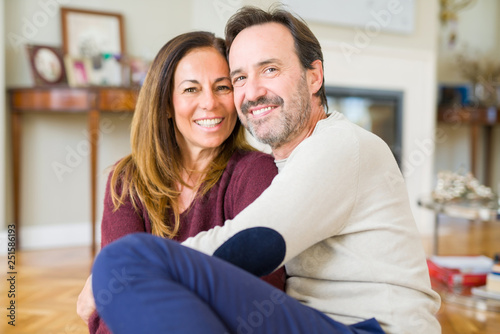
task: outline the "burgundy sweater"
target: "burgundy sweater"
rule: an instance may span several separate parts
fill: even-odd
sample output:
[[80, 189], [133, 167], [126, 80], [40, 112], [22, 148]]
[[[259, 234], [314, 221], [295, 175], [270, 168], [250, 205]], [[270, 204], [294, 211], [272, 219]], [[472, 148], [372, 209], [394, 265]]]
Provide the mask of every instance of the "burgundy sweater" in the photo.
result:
[[[180, 228], [178, 236], [173, 239], [181, 242], [188, 238], [213, 227], [223, 225], [226, 220], [234, 218], [237, 214], [254, 201], [269, 185], [277, 173], [277, 169], [271, 156], [260, 152], [237, 151], [232, 155], [220, 180], [203, 196], [194, 200], [189, 208], [180, 215]], [[151, 233], [151, 224], [143, 203], [139, 203], [139, 210], [135, 210], [130, 200], [126, 200], [124, 204], [114, 213], [110, 190], [110, 176], [106, 187], [104, 202], [104, 209], [101, 227], [101, 248], [115, 240], [130, 233], [141, 232]], [[281, 268], [262, 279], [284, 291], [285, 279], [285, 270]], [[110, 333], [108, 328], [95, 312], [89, 320], [89, 332], [99, 334]], [[173, 220], [173, 213], [168, 219]]]

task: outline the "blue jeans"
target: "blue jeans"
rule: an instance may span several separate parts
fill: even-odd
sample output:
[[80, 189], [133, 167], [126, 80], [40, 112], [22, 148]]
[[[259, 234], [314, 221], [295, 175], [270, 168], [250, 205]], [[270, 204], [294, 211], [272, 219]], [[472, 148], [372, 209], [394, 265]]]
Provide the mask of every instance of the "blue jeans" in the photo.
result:
[[127, 236], [108, 245], [100, 252], [94, 264], [92, 282], [97, 311], [113, 333], [149, 333], [224, 334], [235, 333], [239, 334], [276, 333], [294, 334], [337, 333], [384, 333], [375, 319], [370, 319], [354, 325], [348, 326], [335, 321], [324, 314], [303, 304], [249, 273], [222, 260], [185, 247], [176, 242], [144, 233], [140, 233]]

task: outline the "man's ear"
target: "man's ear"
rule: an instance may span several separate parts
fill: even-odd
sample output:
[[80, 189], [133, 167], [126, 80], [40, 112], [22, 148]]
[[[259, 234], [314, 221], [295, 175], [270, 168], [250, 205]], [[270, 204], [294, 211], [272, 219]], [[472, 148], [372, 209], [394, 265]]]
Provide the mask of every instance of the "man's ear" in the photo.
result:
[[311, 63], [311, 67], [307, 72], [309, 89], [312, 94], [316, 94], [319, 90], [323, 84], [323, 70], [322, 61], [318, 59]]

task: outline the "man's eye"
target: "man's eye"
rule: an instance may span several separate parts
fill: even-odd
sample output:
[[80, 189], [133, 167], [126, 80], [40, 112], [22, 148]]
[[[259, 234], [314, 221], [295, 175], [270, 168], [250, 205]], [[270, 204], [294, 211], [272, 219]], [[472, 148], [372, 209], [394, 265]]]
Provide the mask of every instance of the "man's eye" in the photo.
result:
[[247, 77], [243, 76], [240, 76], [236, 77], [233, 79], [233, 83], [236, 83], [245, 79]]
[[272, 67], [268, 68], [263, 72], [267, 73], [271, 73], [277, 71], [277, 69]]
[[237, 76], [239, 77], [235, 77], [232, 82], [233, 87], [240, 87], [244, 85], [246, 78], [245, 76]]

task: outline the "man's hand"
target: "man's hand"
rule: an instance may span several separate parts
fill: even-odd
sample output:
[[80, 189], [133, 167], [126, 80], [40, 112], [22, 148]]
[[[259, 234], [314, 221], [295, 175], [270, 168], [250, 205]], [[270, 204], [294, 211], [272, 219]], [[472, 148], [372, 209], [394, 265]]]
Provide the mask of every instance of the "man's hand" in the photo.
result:
[[78, 298], [77, 303], [77, 313], [87, 325], [90, 317], [96, 308], [95, 302], [92, 291], [92, 285], [91, 281], [92, 275], [90, 275], [87, 280]]

